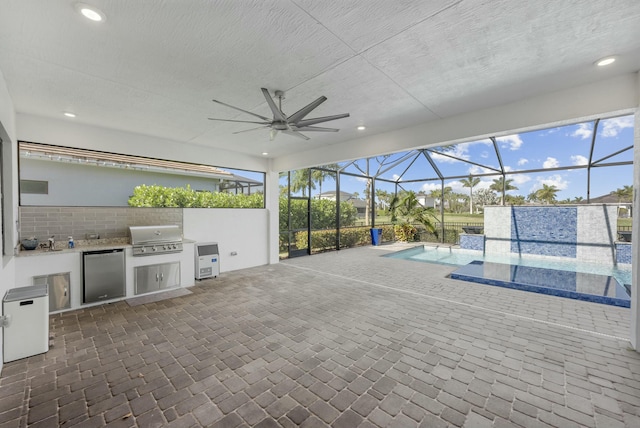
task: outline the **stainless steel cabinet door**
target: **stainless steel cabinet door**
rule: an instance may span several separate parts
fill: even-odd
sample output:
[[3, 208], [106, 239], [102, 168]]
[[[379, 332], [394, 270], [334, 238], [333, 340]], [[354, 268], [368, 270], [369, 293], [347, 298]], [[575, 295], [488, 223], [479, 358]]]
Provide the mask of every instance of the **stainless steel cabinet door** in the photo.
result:
[[160, 279], [160, 288], [163, 289], [178, 287], [180, 284], [180, 265], [179, 261], [174, 263], [170, 263], [159, 265]]
[[51, 312], [70, 308], [70, 272], [62, 273], [38, 276], [34, 276], [32, 280], [32, 285], [48, 285], [49, 303], [49, 312]]
[[142, 266], [134, 268], [134, 282], [135, 294], [137, 295], [159, 290], [160, 286], [160, 277], [157, 265], [153, 265], [149, 266]]

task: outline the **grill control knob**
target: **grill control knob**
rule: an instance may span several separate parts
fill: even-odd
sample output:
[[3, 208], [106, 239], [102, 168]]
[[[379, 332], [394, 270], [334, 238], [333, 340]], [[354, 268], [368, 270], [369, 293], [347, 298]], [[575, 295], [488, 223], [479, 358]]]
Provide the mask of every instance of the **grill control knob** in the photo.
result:
[[164, 244], [162, 248], [164, 249], [162, 250], [167, 250], [167, 246], [165, 245]]
[[145, 247], [141, 247], [140, 250], [141, 254], [142, 253], [146, 252], [146, 248]]
[[157, 249], [154, 245], [152, 248], [153, 253], [154, 252], [158, 251], [157, 250]]

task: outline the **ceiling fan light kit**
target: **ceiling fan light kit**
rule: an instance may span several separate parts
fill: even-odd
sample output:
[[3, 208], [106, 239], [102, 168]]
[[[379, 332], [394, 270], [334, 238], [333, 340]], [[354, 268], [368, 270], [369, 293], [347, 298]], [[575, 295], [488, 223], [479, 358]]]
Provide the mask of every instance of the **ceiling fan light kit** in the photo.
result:
[[282, 101], [285, 97], [283, 91], [279, 90], [274, 91], [274, 95], [278, 102], [277, 104], [266, 88], [260, 88], [271, 110], [273, 115], [272, 119], [225, 103], [215, 99], [211, 101], [248, 114], [263, 120], [261, 121], [251, 121], [209, 118], [209, 120], [243, 123], [258, 124], [262, 126], [235, 132], [233, 134], [243, 133], [260, 129], [270, 128], [270, 138], [272, 141], [279, 132], [307, 140], [311, 139], [299, 131], [337, 132], [340, 129], [312, 126], [321, 123], [331, 121], [343, 118], [349, 117], [349, 113], [335, 115], [316, 118], [304, 119], [307, 115], [325, 101], [328, 99], [322, 96], [288, 117], [282, 110]]

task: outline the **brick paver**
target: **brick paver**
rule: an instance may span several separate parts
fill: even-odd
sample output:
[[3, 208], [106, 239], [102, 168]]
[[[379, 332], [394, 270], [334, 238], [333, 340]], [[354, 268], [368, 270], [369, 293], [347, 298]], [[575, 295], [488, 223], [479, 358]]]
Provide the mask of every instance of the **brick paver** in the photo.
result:
[[630, 315], [626, 309], [455, 281], [445, 278], [452, 268], [378, 257], [387, 251], [384, 246], [347, 250], [291, 260], [275, 265], [230, 272], [192, 287], [190, 295], [135, 307], [122, 302], [51, 316], [51, 327], [55, 345], [48, 353], [5, 364], [0, 382], [0, 426], [220, 426], [387, 427], [638, 426], [640, 419], [640, 355], [630, 349], [626, 338]]

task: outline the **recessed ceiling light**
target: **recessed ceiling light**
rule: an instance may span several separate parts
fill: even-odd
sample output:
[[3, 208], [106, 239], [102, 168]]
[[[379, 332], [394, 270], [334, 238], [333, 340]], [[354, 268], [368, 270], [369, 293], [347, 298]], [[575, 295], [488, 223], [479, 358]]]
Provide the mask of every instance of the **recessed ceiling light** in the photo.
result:
[[64, 116], [71, 118], [75, 118], [76, 116], [76, 114], [69, 112], [64, 112]]
[[357, 130], [362, 131], [366, 129], [366, 127], [362, 125], [361, 125], [357, 127]]
[[264, 156], [267, 156], [268, 154], [268, 152], [262, 152], [263, 157]]
[[78, 12], [85, 17], [95, 22], [101, 22], [106, 20], [106, 17], [103, 12], [96, 8], [83, 3], [76, 3], [75, 7]]
[[611, 64], [615, 62], [616, 60], [617, 59], [613, 56], [609, 56], [598, 60], [594, 63], [598, 66], [606, 66]]

